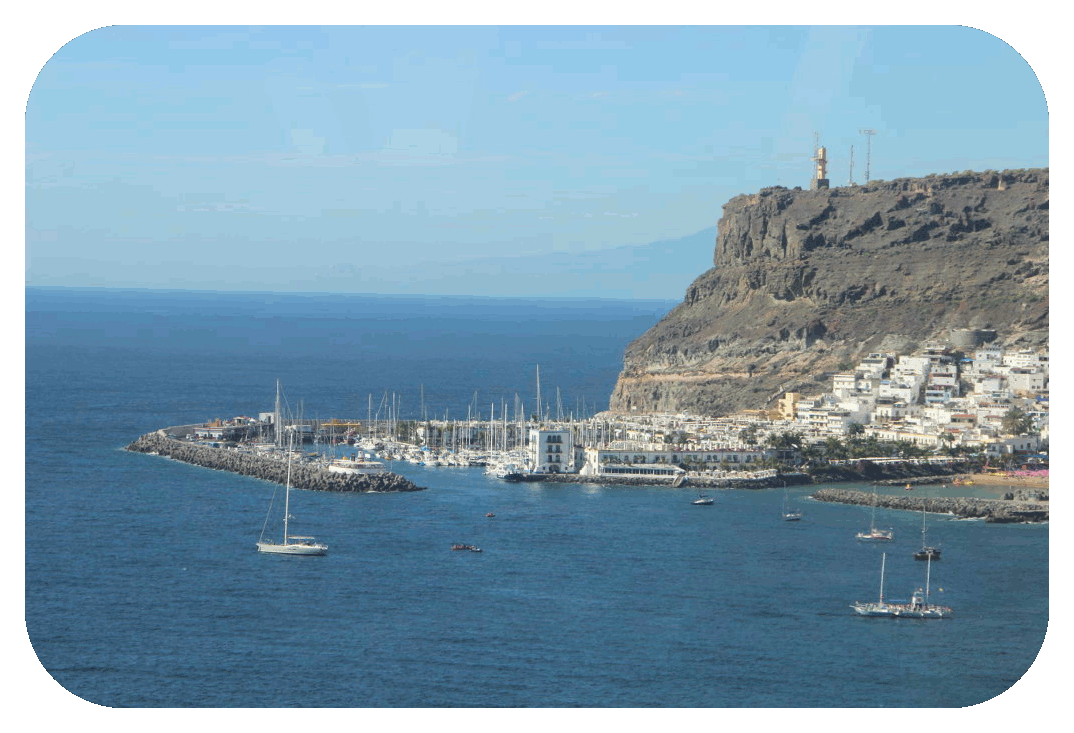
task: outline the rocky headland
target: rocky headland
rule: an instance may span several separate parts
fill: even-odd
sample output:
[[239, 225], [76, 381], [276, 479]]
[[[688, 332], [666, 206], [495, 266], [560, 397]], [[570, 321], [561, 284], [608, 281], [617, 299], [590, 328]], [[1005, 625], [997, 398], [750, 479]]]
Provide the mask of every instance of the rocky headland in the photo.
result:
[[610, 411], [627, 414], [685, 410], [697, 414], [719, 415], [768, 406], [783, 391], [815, 393], [830, 387], [830, 374], [847, 369], [871, 351], [889, 350], [904, 353], [930, 339], [948, 339], [969, 349], [990, 337], [1004, 347], [1047, 343], [1049, 320], [1049, 169], [1031, 169], [908, 178], [814, 191], [776, 187], [729, 200], [718, 223], [713, 267], [692, 282], [681, 305], [627, 347], [622, 371], [610, 401]]
[[[231, 449], [200, 445], [168, 437], [164, 429], [142, 436], [127, 446], [125, 450], [163, 456], [194, 465], [254, 477], [284, 485], [287, 479], [287, 462], [280, 459]], [[387, 492], [424, 490], [407, 479], [395, 473], [360, 475], [334, 473], [316, 466], [300, 463], [291, 463], [291, 485], [296, 488], [321, 491], [358, 492]]]

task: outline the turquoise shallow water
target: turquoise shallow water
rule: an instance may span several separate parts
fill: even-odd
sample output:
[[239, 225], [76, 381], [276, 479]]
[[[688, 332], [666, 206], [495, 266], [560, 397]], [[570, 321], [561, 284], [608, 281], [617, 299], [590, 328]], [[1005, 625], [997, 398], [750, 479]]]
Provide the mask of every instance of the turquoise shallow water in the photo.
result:
[[[543, 313], [534, 303], [517, 302], [512, 325], [471, 312], [457, 319], [458, 350], [429, 335], [448, 331], [429, 311], [385, 322], [371, 315], [381, 304], [337, 304], [324, 313], [301, 301], [262, 305], [252, 296], [213, 304], [177, 295], [171, 304], [144, 293], [117, 300], [90, 293], [31, 295], [27, 312], [26, 626], [41, 663], [62, 686], [87, 700], [111, 706], [448, 706], [727, 707], [966, 706], [992, 698], [1019, 680], [1041, 647], [1048, 618], [1048, 526], [989, 525], [930, 517], [930, 540], [941, 544], [945, 558], [933, 566], [933, 589], [957, 617], [931, 622], [858, 618], [847, 604], [876, 598], [881, 552], [887, 551], [887, 596], [904, 597], [924, 582], [924, 566], [909, 556], [920, 540], [920, 514], [879, 510], [878, 522], [896, 528], [896, 542], [883, 547], [858, 544], [852, 535], [869, 523], [867, 509], [809, 501], [806, 489], [792, 489], [790, 499], [806, 513], [800, 524], [778, 521], [783, 491], [720, 491], [713, 507], [694, 507], [687, 489], [499, 483], [474, 469], [395, 467], [430, 490], [414, 494], [337, 495], [298, 491], [292, 497], [297, 528], [331, 545], [325, 559], [260, 556], [253, 549], [273, 487], [264, 482], [119, 450], [127, 441], [155, 427], [269, 409], [277, 376], [309, 414], [352, 400], [351, 414], [364, 415], [367, 392], [423, 384], [440, 410], [464, 410], [474, 388], [473, 367], [480, 362], [490, 382], [522, 391], [531, 357], [544, 351], [569, 401], [607, 399], [623, 345], [657, 316], [607, 302], [559, 312], [561, 338], [553, 347], [514, 328]], [[319, 332], [346, 342], [355, 323], [397, 346], [381, 357], [352, 343], [324, 347]], [[602, 309], [601, 338], [586, 330], [588, 309]], [[449, 551], [453, 541], [479, 545], [481, 554]], [[496, 353], [477, 353], [489, 337], [501, 344]], [[222, 317], [224, 306], [245, 316]]]

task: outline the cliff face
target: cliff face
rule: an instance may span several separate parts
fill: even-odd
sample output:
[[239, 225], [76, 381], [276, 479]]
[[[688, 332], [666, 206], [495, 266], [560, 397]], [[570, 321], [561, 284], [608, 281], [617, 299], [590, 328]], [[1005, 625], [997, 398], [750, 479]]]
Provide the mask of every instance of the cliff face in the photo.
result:
[[943, 338], [956, 329], [995, 329], [1000, 345], [1047, 343], [1048, 333], [1048, 271], [1049, 179], [1048, 168], [905, 179], [817, 191], [771, 188], [729, 200], [718, 223], [714, 266], [691, 283], [683, 303], [626, 348], [624, 367], [610, 401], [610, 410], [623, 413], [678, 411], [716, 415], [766, 406], [783, 390], [810, 393], [828, 391], [831, 373], [852, 367], [862, 355], [885, 348], [904, 352], [928, 339]]

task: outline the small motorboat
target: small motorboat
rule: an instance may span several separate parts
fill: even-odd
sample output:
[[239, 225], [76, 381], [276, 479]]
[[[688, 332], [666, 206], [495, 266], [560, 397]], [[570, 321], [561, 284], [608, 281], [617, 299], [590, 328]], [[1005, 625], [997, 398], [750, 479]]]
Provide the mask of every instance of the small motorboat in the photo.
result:
[[486, 518], [490, 518], [495, 517], [495, 514], [492, 512], [488, 512], [485, 516]]
[[478, 552], [478, 553], [482, 552], [482, 549], [474, 546], [470, 546], [469, 550], [472, 552]]

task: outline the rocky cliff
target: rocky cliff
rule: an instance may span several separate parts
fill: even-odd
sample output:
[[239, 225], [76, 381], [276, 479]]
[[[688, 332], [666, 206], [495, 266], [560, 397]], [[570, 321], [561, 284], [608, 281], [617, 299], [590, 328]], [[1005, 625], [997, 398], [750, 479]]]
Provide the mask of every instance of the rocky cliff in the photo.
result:
[[928, 339], [943, 338], [960, 329], [995, 330], [999, 345], [1046, 344], [1048, 336], [1048, 289], [1049, 169], [1032, 169], [909, 178], [815, 191], [777, 187], [729, 200], [718, 223], [714, 265], [688, 287], [683, 303], [626, 348], [623, 370], [611, 398], [610, 410], [622, 413], [677, 411], [716, 415], [769, 406], [782, 390], [815, 393], [830, 389], [830, 374], [852, 367], [863, 354], [883, 349], [905, 352]]

